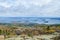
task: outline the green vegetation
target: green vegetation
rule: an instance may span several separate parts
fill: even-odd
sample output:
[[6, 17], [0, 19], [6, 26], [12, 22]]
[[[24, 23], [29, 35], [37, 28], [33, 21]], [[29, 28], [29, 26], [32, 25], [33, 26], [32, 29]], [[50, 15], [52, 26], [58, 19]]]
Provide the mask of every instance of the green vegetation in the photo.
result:
[[[55, 24], [51, 25], [43, 24], [32, 23], [28, 24], [24, 23], [14, 23], [16, 24], [12, 23], [0, 23], [0, 35], [4, 35], [9, 37], [19, 34], [20, 35], [24, 34], [25, 35], [29, 35], [27, 36], [33, 37], [33, 35], [38, 35], [47, 34], [51, 34], [58, 31], [56, 30], [59, 30], [60, 32], [60, 24]], [[9, 36], [10, 35], [12, 36]]]

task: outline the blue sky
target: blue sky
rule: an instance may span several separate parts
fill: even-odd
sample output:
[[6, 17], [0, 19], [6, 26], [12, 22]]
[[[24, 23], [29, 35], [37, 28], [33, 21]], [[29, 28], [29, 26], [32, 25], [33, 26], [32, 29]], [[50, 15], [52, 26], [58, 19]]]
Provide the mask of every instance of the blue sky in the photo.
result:
[[60, 17], [60, 0], [0, 0], [0, 17]]

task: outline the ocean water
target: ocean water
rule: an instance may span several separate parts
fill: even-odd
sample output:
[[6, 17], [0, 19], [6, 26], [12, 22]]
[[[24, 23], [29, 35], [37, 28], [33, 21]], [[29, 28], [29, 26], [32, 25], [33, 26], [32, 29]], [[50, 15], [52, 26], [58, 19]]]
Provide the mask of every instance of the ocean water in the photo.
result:
[[0, 17], [0, 23], [33, 23], [46, 24], [60, 24], [60, 18], [55, 18], [43, 17]]

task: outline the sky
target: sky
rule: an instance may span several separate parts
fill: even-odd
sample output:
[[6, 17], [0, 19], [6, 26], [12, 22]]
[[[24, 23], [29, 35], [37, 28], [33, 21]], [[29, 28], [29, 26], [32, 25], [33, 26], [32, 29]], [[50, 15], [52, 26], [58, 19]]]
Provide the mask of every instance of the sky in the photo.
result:
[[60, 17], [60, 0], [0, 0], [0, 17]]

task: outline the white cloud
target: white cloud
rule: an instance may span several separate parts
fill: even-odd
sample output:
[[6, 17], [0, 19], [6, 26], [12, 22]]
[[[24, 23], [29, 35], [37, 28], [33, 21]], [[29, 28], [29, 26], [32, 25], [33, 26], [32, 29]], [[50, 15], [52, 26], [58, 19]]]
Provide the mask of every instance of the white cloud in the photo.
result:
[[[0, 14], [2, 13], [4, 14], [0, 15], [0, 16], [25, 16], [28, 17], [28, 16], [35, 17], [60, 17], [60, 13], [59, 15], [60, 11], [59, 13], [60, 9], [59, 11], [60, 7], [60, 1], [58, 0], [12, 0], [14, 1], [10, 0], [7, 0], [3, 2], [0, 2]], [[53, 15], [54, 15], [55, 16], [53, 16]]]
[[7, 8], [10, 8], [12, 6], [8, 4], [9, 3], [4, 2], [0, 2], [0, 6]]
[[18, 6], [20, 4], [26, 6], [26, 7], [29, 6], [33, 5], [38, 6], [42, 6], [47, 4], [51, 2], [53, 0], [17, 0], [16, 3]]

